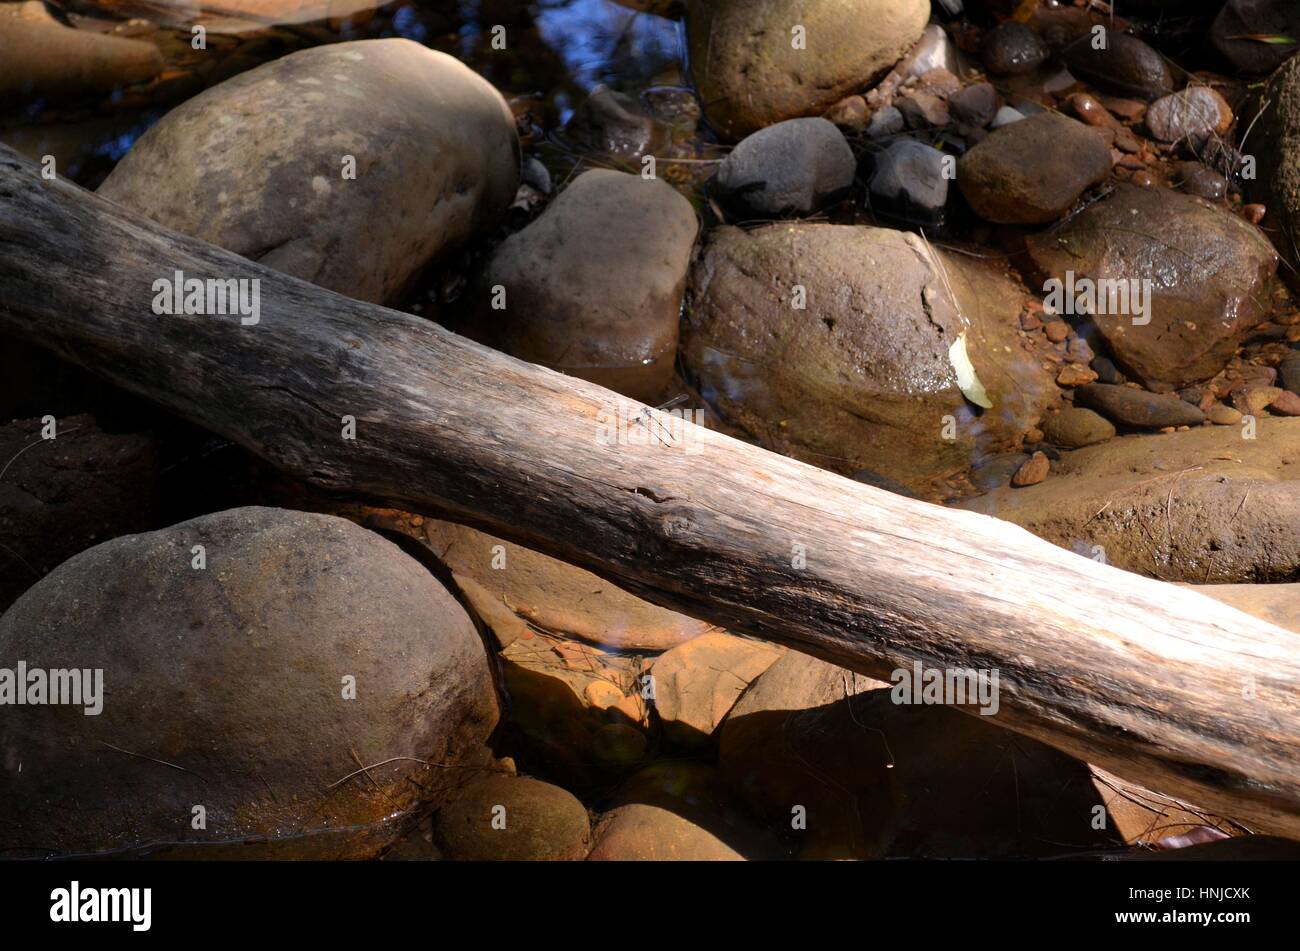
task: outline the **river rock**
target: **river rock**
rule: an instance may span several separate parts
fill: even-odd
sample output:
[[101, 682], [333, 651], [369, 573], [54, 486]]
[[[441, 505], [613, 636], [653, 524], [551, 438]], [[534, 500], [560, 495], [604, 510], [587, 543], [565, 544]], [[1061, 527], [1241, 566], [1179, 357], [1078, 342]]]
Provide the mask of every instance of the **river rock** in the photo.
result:
[[804, 216], [821, 209], [831, 199], [844, 193], [853, 185], [857, 162], [845, 137], [833, 123], [820, 117], [786, 120], [749, 135], [733, 149], [720, 165], [714, 185], [718, 194], [743, 211], [759, 217]]
[[968, 129], [982, 128], [990, 123], [998, 111], [998, 96], [995, 88], [991, 83], [984, 82], [967, 86], [950, 98], [949, 105], [953, 116], [960, 125]]
[[1048, 46], [1033, 30], [1018, 21], [1006, 21], [986, 32], [981, 45], [981, 57], [989, 73], [996, 76], [1015, 76], [1032, 72], [1044, 63], [1050, 53]]
[[1087, 189], [1103, 180], [1111, 169], [1111, 155], [1102, 136], [1080, 122], [1052, 113], [1044, 113], [999, 127], [963, 156], [958, 165], [957, 180], [961, 191], [977, 214], [990, 221], [1007, 224], [1044, 224], [1060, 218]]
[[150, 42], [70, 27], [56, 20], [40, 2], [0, 3], [0, 98], [6, 108], [25, 100], [62, 100], [102, 96], [122, 87], [151, 80], [163, 70], [163, 58], [158, 48]]
[[936, 226], [942, 222], [947, 201], [949, 180], [943, 174], [944, 154], [937, 149], [911, 139], [898, 139], [876, 156], [874, 172], [869, 184], [873, 211], [886, 214], [902, 221]]
[[10, 606], [18, 596], [67, 559], [101, 541], [150, 527], [161, 464], [159, 447], [149, 433], [104, 433], [93, 416], [78, 415], [54, 420], [55, 439], [42, 439], [47, 424], [41, 419], [16, 420], [0, 428], [0, 458], [5, 475], [0, 481], [0, 611]]
[[1144, 435], [1124, 436], [1062, 455], [1051, 478], [1037, 487], [1002, 489], [960, 505], [1011, 521], [1060, 546], [1094, 558], [1099, 550], [1111, 565], [1164, 580], [1214, 584], [1291, 582], [1300, 575], [1300, 497], [1300, 419], [1267, 418], [1256, 421], [1256, 439], [1243, 439], [1243, 429], [1232, 427], [1200, 427], [1155, 438]]
[[654, 706], [669, 738], [681, 745], [698, 746], [708, 742], [731, 708], [750, 683], [781, 656], [782, 650], [762, 642], [717, 632], [703, 635], [668, 651], [655, 660], [651, 672], [654, 684]]
[[1261, 42], [1253, 37], [1262, 36], [1300, 36], [1300, 9], [1290, 0], [1228, 0], [1212, 24], [1210, 37], [1215, 47], [1242, 72], [1259, 75], [1271, 73], [1293, 55], [1295, 44], [1277, 44]]
[[[464, 773], [456, 767], [482, 765], [488, 756], [484, 743], [497, 723], [498, 703], [483, 644], [461, 606], [424, 568], [388, 541], [341, 518], [264, 508], [241, 508], [196, 518], [162, 530], [108, 541], [68, 560], [19, 599], [0, 620], [0, 654], [38, 667], [103, 669], [103, 708], [95, 717], [74, 706], [14, 706], [0, 718], [0, 749], [6, 751], [0, 781], [0, 824], [23, 829], [32, 846], [55, 853], [131, 848], [157, 841], [182, 843], [185, 854], [221, 856], [226, 842], [241, 856], [360, 857], [373, 855], [396, 838], [408, 813], [427, 801], [439, 804]], [[191, 828], [194, 804], [206, 809], [206, 829]], [[268, 836], [258, 845], [240, 840]]]
[[1147, 111], [1145, 120], [1148, 128], [1157, 140], [1164, 143], [1176, 143], [1186, 140], [1197, 144], [1210, 135], [1224, 135], [1232, 125], [1233, 115], [1231, 108], [1221, 95], [1211, 87], [1198, 85], [1167, 95], [1153, 102]]
[[[776, 225], [749, 231], [726, 227], [715, 229], [697, 265], [683, 329], [683, 357], [708, 403], [768, 447], [846, 474], [868, 468], [916, 490], [938, 476], [965, 468], [976, 457], [1013, 447], [1060, 395], [1051, 377], [1023, 347], [1014, 321], [1025, 295], [1002, 271], [966, 257], [935, 252], [916, 235], [880, 228], [827, 225]], [[975, 375], [958, 379], [959, 366], [963, 346]], [[953, 439], [944, 438], [945, 417], [951, 417]], [[968, 401], [965, 393], [993, 408]]]
[[1074, 449], [1104, 441], [1113, 437], [1116, 431], [1113, 425], [1104, 418], [1091, 410], [1079, 407], [1068, 407], [1053, 415], [1047, 417], [1042, 424], [1042, 428], [1049, 442], [1061, 448]]
[[904, 80], [910, 77], [920, 77], [929, 72], [940, 69], [959, 76], [963, 71], [963, 63], [961, 55], [943, 27], [937, 24], [932, 23], [924, 29], [920, 38], [897, 65], [892, 74]]
[[1143, 41], [1131, 35], [1108, 28], [1106, 49], [1094, 49], [1093, 36], [1090, 32], [1069, 43], [1061, 52], [1061, 57], [1072, 73], [1104, 90], [1123, 96], [1138, 98], [1150, 101], [1173, 92], [1175, 87], [1172, 71], [1161, 54]]
[[1080, 280], [1123, 282], [1123, 289], [1141, 292], [1140, 280], [1149, 282], [1145, 313], [1139, 313], [1132, 295], [1126, 308], [1119, 297], [1113, 306], [1098, 292], [1092, 318], [1121, 367], [1153, 388], [1170, 389], [1209, 378], [1223, 368], [1247, 333], [1272, 312], [1268, 283], [1277, 267], [1277, 256], [1264, 235], [1253, 225], [1207, 201], [1167, 189], [1150, 189], [1122, 184], [1054, 232], [1029, 238], [1030, 257], [1045, 277], [1061, 281], [1067, 296], [1072, 274], [1077, 293]]
[[484, 861], [569, 861], [585, 859], [591, 843], [590, 820], [585, 806], [570, 793], [559, 787], [531, 778], [502, 775], [478, 778], [456, 794], [435, 816], [433, 826], [435, 840], [445, 858], [453, 860]]
[[[219, 84], [175, 108], [144, 134], [99, 188], [99, 193], [168, 227], [215, 244], [276, 269], [361, 300], [384, 303], [400, 297], [427, 263], [495, 225], [513, 201], [518, 186], [519, 150], [513, 118], [499, 92], [457, 60], [402, 38], [337, 43], [292, 53]], [[348, 177], [350, 157], [355, 160], [355, 179]]]
[[679, 313], [698, 222], [691, 204], [664, 181], [599, 168], [578, 176], [534, 223], [503, 241], [487, 267], [486, 286], [505, 288], [505, 308], [484, 311], [484, 333], [494, 346], [517, 357], [596, 382], [637, 399], [652, 402], [671, 380], [677, 346]]
[[724, 861], [775, 858], [780, 852], [774, 837], [766, 834], [743, 814], [726, 788], [716, 767], [687, 760], [660, 760], [634, 775], [619, 789], [597, 827], [597, 841], [588, 858], [592, 861], [661, 860]]
[[[709, 122], [725, 140], [736, 141], [768, 125], [798, 116], [819, 115], [839, 100], [872, 84], [898, 62], [921, 37], [931, 10], [926, 0], [862, 0], [851, 5], [831, 0], [804, 0], [796, 7], [772, 0], [690, 0], [687, 6], [687, 47], [696, 86]], [[795, 27], [803, 27], [804, 48], [798, 48]]]
[[1201, 424], [1205, 417], [1199, 408], [1171, 394], [1158, 394], [1128, 386], [1093, 383], [1075, 389], [1075, 403], [1079, 406], [1095, 409], [1113, 422], [1129, 427], [1151, 429]]

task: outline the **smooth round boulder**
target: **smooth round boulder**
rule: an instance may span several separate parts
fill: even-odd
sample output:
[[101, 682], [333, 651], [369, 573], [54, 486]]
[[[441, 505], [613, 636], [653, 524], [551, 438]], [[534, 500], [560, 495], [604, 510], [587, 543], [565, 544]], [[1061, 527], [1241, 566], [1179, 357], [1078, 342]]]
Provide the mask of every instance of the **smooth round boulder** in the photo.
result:
[[927, 0], [859, 0], [853, 3], [831, 0], [692, 0], [687, 5], [687, 46], [693, 77], [708, 120], [724, 139], [734, 142], [764, 127], [786, 119], [821, 114], [845, 96], [869, 86], [897, 63], [921, 37], [931, 13]]
[[1028, 296], [1001, 268], [965, 256], [938, 251], [915, 234], [883, 228], [817, 224], [777, 224], [746, 231], [728, 226], [714, 229], [696, 263], [683, 328], [682, 360], [707, 403], [765, 447], [847, 475], [867, 468], [926, 496], [936, 480], [961, 470], [983, 456], [1019, 447], [1025, 433], [1061, 398], [1053, 379], [1021, 344], [1016, 317]]
[[513, 118], [504, 100], [490, 84], [454, 58], [407, 40], [394, 38], [340, 43], [295, 52], [226, 81], [179, 105], [142, 136], [100, 187], [99, 194], [165, 225], [281, 271], [360, 300], [390, 303], [407, 290], [418, 271], [431, 261], [495, 225], [515, 198], [519, 177], [519, 148]]
[[514, 356], [595, 382], [634, 398], [652, 402], [672, 378], [677, 345], [679, 313], [698, 222], [690, 202], [662, 180], [596, 168], [577, 177], [534, 222], [502, 243], [487, 267], [482, 334], [494, 346]]
[[977, 215], [995, 223], [1027, 225], [1045, 224], [1059, 219], [1088, 188], [1105, 179], [1111, 168], [1111, 154], [1104, 140], [1096, 131], [1075, 120], [1052, 113], [1043, 113], [1001, 126], [963, 156], [958, 164], [957, 181], [963, 194]]
[[86, 671], [80, 682], [98, 696], [99, 713], [83, 704], [7, 706], [0, 718], [0, 829], [24, 831], [6, 844], [30, 846], [38, 855], [136, 850], [167, 842], [169, 854], [210, 857], [356, 858], [373, 856], [397, 838], [411, 813], [425, 802], [439, 803], [467, 767], [489, 759], [484, 743], [498, 721], [498, 703], [485, 648], [464, 609], [425, 568], [388, 541], [342, 518], [253, 506], [207, 515], [159, 531], [121, 537], [82, 552], [49, 574], [0, 617], [0, 668]]
[[435, 839], [444, 857], [453, 860], [486, 861], [502, 860], [525, 861], [582, 860], [590, 847], [591, 829], [588, 813], [582, 802], [562, 788], [532, 778], [498, 775], [485, 777], [470, 784], [438, 812], [433, 825]]

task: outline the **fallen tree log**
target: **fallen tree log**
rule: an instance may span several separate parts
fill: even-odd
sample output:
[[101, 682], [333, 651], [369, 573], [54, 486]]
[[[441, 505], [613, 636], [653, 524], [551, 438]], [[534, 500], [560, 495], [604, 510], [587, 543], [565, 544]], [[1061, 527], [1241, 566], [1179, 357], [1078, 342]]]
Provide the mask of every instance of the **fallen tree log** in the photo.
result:
[[[32, 341], [247, 448], [294, 477], [356, 498], [465, 521], [600, 573], [655, 602], [879, 678], [914, 665], [999, 671], [1000, 723], [1135, 781], [1273, 832], [1300, 838], [1300, 637], [1201, 595], [1112, 568], [1057, 548], [1006, 522], [902, 498], [771, 453], [628, 401], [607, 390], [488, 350], [413, 316], [345, 298], [164, 229], [70, 184], [42, 180], [35, 166], [0, 147], [0, 331]], [[187, 277], [260, 280], [260, 319], [154, 314], [155, 280]], [[621, 407], [626, 428], [612, 441], [607, 435]], [[355, 419], [355, 439], [344, 438], [345, 416]]]

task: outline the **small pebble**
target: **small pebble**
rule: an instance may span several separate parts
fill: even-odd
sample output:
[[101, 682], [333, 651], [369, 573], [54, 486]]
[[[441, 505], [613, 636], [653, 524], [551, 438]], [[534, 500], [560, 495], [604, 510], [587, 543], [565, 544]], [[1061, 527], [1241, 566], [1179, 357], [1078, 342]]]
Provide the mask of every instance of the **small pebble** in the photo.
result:
[[1024, 487], [1041, 483], [1047, 476], [1050, 470], [1050, 459], [1041, 451], [1037, 451], [1016, 471], [1011, 480], [1011, 484], [1016, 487]]

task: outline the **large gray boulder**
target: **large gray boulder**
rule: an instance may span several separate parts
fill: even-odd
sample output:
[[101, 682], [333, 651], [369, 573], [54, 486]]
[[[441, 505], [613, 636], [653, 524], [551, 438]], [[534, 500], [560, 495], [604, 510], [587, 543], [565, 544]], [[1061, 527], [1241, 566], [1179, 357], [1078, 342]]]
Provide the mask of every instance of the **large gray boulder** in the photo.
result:
[[[466, 773], [453, 767], [486, 763], [485, 741], [498, 720], [498, 704], [484, 647], [464, 610], [427, 570], [386, 540], [341, 518], [264, 508], [242, 508], [205, 516], [155, 532], [121, 537], [88, 550], [59, 566], [0, 617], [0, 668], [102, 669], [102, 711], [94, 716], [73, 705], [6, 706], [0, 720], [0, 827], [3, 845], [59, 854], [121, 850], [164, 841], [190, 855], [253, 855], [283, 857], [363, 857], [375, 854], [399, 835], [404, 818], [423, 801], [438, 803]], [[195, 546], [203, 546], [205, 567], [195, 568]], [[205, 828], [195, 827], [200, 806]]]
[[454, 58], [401, 38], [339, 43], [293, 53], [219, 84], [172, 110], [137, 142], [99, 189], [99, 193], [162, 224], [332, 290], [372, 303], [394, 301], [427, 263], [495, 225], [516, 196], [519, 168], [518, 142], [510, 109], [492, 86]]

